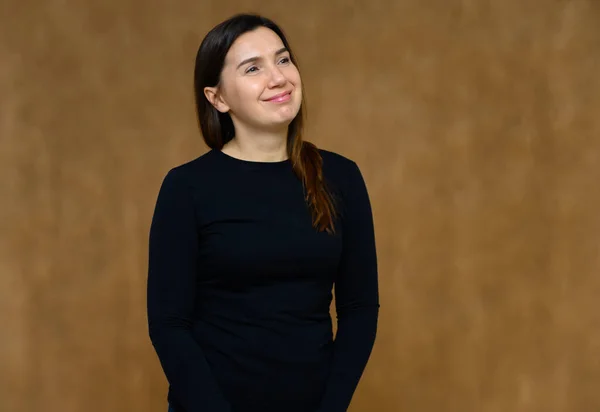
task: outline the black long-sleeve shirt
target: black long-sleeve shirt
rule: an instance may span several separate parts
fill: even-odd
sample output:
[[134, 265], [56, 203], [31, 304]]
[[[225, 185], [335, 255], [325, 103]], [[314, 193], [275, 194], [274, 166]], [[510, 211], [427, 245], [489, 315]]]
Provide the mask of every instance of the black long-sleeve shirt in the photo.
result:
[[[214, 149], [191, 161], [173, 168], [165, 176], [159, 191], [149, 233], [149, 262], [147, 300], [149, 334], [169, 384], [168, 401], [179, 412], [346, 412], [372, 350], [376, 334], [379, 305], [377, 263], [372, 211], [365, 183], [356, 163], [334, 152], [322, 150], [324, 178], [338, 200], [335, 236], [313, 229], [310, 211], [306, 205], [302, 184], [292, 171], [291, 161], [257, 162], [238, 159]], [[335, 341], [329, 312], [334, 287], [338, 326]]]

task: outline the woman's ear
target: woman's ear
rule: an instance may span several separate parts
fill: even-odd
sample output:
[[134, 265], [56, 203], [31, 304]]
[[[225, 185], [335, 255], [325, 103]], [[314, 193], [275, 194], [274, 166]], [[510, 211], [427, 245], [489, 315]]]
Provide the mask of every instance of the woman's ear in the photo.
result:
[[228, 112], [230, 110], [229, 107], [222, 98], [220, 93], [218, 87], [204, 87], [204, 93], [207, 99], [219, 112], [224, 113]]

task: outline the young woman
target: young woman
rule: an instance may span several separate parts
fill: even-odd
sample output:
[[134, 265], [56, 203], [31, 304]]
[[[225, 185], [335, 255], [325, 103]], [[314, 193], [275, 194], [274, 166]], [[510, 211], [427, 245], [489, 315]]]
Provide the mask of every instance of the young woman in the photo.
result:
[[[379, 305], [377, 261], [372, 213], [365, 182], [355, 161], [302, 140], [303, 112], [302, 82], [293, 53], [281, 29], [272, 21], [259, 15], [236, 15], [212, 29], [201, 43], [196, 59], [195, 88], [199, 126], [210, 151], [167, 172], [159, 191], [149, 233], [148, 309], [149, 334], [169, 384], [169, 410], [176, 412], [346, 412], [375, 342]], [[338, 331], [334, 341], [330, 311], [334, 288]]]

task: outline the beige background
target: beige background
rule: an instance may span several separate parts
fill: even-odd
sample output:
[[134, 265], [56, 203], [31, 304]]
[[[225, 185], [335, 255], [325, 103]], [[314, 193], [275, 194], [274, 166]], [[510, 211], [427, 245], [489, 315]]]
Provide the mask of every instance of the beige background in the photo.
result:
[[308, 100], [307, 140], [350, 157], [360, 165], [369, 186], [375, 217], [381, 280], [381, 316], [377, 343], [350, 412], [596, 412], [600, 410], [600, 314], [597, 299], [600, 294], [600, 3], [596, 0], [536, 0], [204, 1], [128, 0], [95, 2], [4, 0], [0, 7], [0, 334], [0, 411], [5, 412], [162, 412], [166, 411], [166, 383], [147, 336], [145, 302], [148, 227], [161, 178], [169, 168], [205, 152], [196, 124], [191, 86], [195, 53], [201, 39], [213, 25], [239, 11], [262, 11], [283, 26], [299, 58]]

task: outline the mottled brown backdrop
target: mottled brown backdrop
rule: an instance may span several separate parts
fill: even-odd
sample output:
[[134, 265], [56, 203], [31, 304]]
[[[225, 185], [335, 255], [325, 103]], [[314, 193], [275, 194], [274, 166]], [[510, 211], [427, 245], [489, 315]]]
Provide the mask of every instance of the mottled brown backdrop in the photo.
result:
[[197, 130], [191, 85], [195, 51], [205, 33], [220, 21], [239, 11], [259, 11], [281, 23], [298, 55], [307, 92], [309, 123], [306, 139], [354, 159], [362, 167], [372, 198], [380, 263], [381, 309], [379, 336], [350, 412], [600, 412], [600, 155], [600, 2], [596, 0], [550, 0], [190, 1], [131, 0], [83, 2], [68, 0], [4, 0], [0, 6], [0, 412], [165, 412], [166, 383], [147, 335], [145, 304], [148, 228], [160, 181], [168, 169], [206, 151]]

